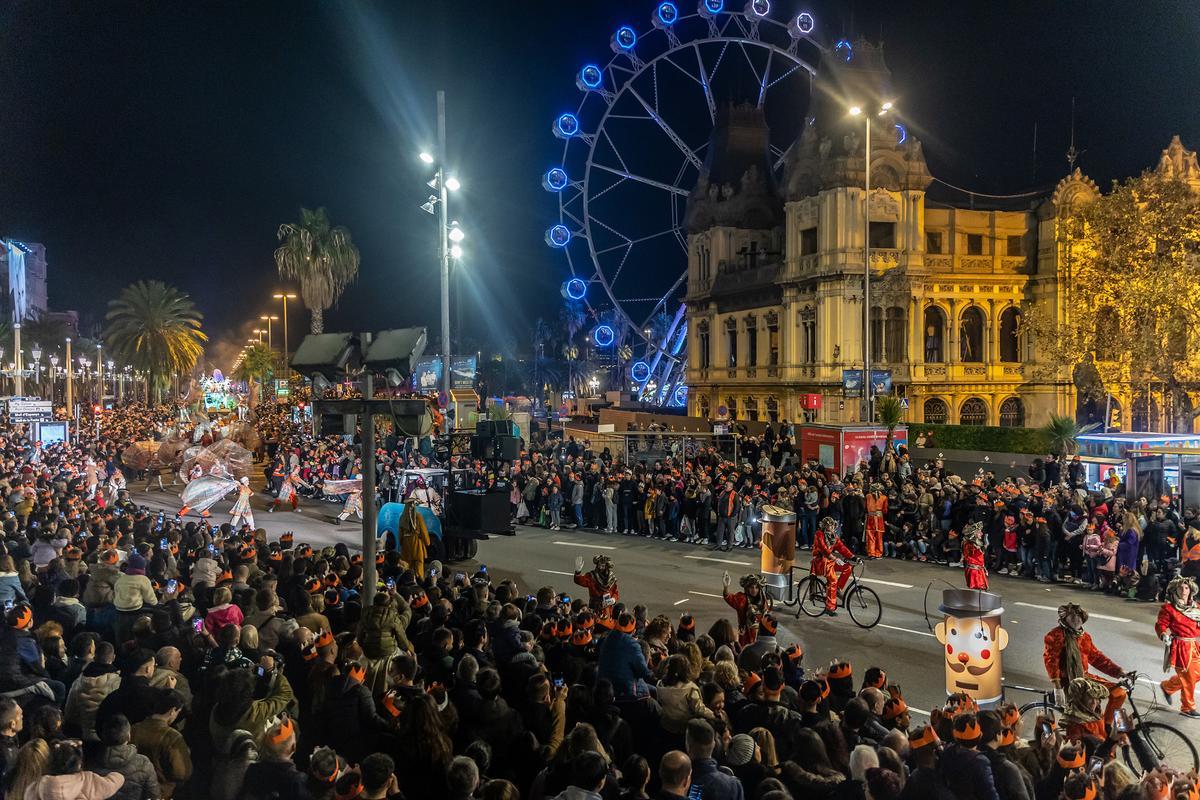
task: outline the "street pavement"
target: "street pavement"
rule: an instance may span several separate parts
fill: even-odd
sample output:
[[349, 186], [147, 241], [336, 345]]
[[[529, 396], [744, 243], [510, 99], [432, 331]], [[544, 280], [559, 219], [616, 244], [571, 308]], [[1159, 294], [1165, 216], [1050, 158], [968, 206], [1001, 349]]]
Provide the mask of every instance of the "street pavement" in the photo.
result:
[[[646, 605], [650, 616], [663, 613], [675, 619], [685, 611], [696, 615], [698, 631], [705, 631], [718, 616], [734, 617], [721, 598], [723, 572], [728, 569], [737, 589], [737, 577], [758, 569], [758, 550], [709, 551], [707, 547], [595, 532], [519, 527], [516, 535], [495, 537], [480, 543], [477, 559], [446, 566], [447, 571], [472, 571], [484, 563], [496, 579], [512, 578], [529, 594], [545, 584], [572, 595], [581, 589], [572, 585], [575, 557], [582, 556], [589, 570], [592, 556], [603, 552], [613, 559], [623, 602]], [[942, 650], [931, 629], [941, 618], [937, 610], [943, 588], [965, 586], [961, 569], [882, 558], [866, 564], [863, 581], [878, 593], [883, 606], [882, 622], [870, 631], [857, 628], [844, 611], [834, 618], [797, 618], [781, 610], [780, 643], [800, 642], [807, 669], [827, 664], [834, 659], [850, 660], [858, 676], [872, 664], [885, 668], [891, 681], [901, 684], [907, 703], [920, 715], [946, 698]], [[1060, 584], [1041, 584], [1031, 580], [992, 576], [990, 590], [1003, 597], [1004, 623], [1011, 637], [1002, 659], [1006, 684], [1044, 689], [1049, 686], [1042, 664], [1042, 637], [1057, 624], [1057, 606], [1068, 601], [1081, 602], [1091, 615], [1087, 627], [1098, 647], [1124, 668], [1144, 672], [1135, 695], [1143, 714], [1152, 702], [1152, 684], [1162, 680], [1162, 646], [1152, 630], [1158, 604], [1128, 601]], [[361, 549], [361, 527], [355, 517], [338, 527], [331, 524], [341, 505], [305, 502], [299, 514], [283, 509], [271, 515], [265, 512], [270, 498], [259, 492], [253, 500], [255, 519], [272, 540], [291, 530], [297, 540], [320, 546], [343, 541], [352, 551]], [[177, 493], [133, 491], [133, 502], [174, 513], [180, 507]], [[1163, 707], [1151, 715], [1200, 738], [1200, 724]], [[212, 508], [214, 525], [228, 520], [231, 498]], [[1019, 705], [1038, 696], [1008, 688], [1007, 697]], [[798, 552], [797, 579], [807, 569], [810, 553]]]

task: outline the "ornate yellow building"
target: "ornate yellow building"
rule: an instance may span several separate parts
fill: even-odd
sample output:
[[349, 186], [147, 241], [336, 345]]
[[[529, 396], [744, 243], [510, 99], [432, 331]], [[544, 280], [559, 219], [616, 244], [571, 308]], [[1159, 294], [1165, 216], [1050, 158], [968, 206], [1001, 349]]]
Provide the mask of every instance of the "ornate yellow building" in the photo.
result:
[[[782, 186], [774, 183], [768, 159], [768, 132], [760, 109], [749, 107], [726, 108], [713, 135], [705, 171], [688, 202], [689, 264], [687, 291], [689, 413], [717, 419], [723, 411], [738, 419], [777, 419], [849, 422], [861, 419], [861, 399], [850, 395], [843, 382], [862, 371], [865, 145], [863, 118], [847, 116], [848, 98], [886, 98], [889, 75], [879, 49], [858, 41], [853, 64], [835, 64], [817, 80], [813, 106], [803, 132], [786, 155]], [[1036, 347], [1021, 332], [1020, 315], [1023, 303], [1050, 304], [1061, 317], [1069, 267], [1059, 235], [1061, 206], [1096, 196], [1096, 185], [1078, 171], [1064, 178], [1050, 196], [1030, 196], [1022, 210], [981, 210], [932, 201], [925, 195], [932, 181], [918, 138], [887, 117], [868, 114], [872, 121], [870, 210], [872, 371], [889, 372], [892, 386], [909, 404], [907, 420], [970, 425], [1037, 426], [1051, 413], [1076, 414], [1078, 401], [1070, 370], [1038, 370]]]

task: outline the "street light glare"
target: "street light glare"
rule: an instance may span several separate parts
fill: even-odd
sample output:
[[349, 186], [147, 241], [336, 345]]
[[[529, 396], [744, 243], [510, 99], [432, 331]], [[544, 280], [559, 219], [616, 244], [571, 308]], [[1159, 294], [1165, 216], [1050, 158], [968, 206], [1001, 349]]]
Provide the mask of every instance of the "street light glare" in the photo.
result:
[[446, 179], [446, 188], [451, 191], [458, 191], [461, 187], [459, 180], [455, 177], [451, 176]]
[[461, 258], [463, 254], [463, 251], [460, 245], [456, 244], [453, 244], [450, 249], [450, 254], [452, 258], [457, 259]]
[[426, 164], [433, 164], [434, 160], [433, 156], [429, 153], [423, 150], [419, 155], [420, 160]]
[[862, 109], [858, 106], [853, 106], [849, 108], [849, 114], [853, 116], [857, 116], [862, 113]]
[[883, 111], [889, 111], [893, 107], [893, 103], [891, 101], [887, 101], [882, 104], [881, 109]]
[[457, 244], [462, 242], [465, 238], [465, 234], [460, 227], [452, 227], [448, 234], [450, 241]]

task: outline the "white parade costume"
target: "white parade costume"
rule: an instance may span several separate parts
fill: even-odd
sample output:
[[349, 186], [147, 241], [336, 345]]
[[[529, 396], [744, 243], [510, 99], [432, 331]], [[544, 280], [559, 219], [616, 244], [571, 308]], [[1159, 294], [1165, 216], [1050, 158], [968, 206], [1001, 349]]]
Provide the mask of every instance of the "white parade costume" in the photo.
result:
[[238, 496], [231, 510], [231, 527], [237, 530], [243, 522], [253, 529], [255, 524], [250, 501], [254, 491], [249, 486], [248, 478], [244, 477], [240, 481]]

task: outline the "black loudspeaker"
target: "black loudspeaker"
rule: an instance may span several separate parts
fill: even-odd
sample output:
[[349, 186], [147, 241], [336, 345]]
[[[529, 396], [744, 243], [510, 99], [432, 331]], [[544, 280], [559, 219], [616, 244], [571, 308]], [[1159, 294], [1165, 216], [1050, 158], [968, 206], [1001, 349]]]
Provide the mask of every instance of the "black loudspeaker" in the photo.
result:
[[519, 441], [516, 437], [508, 436], [486, 436], [474, 435], [471, 440], [471, 454], [473, 458], [491, 461], [515, 461], [519, 455]]
[[477, 422], [475, 434], [479, 436], [497, 437], [504, 436], [519, 437], [519, 430], [515, 423], [510, 420], [482, 420]]
[[472, 491], [468, 492], [454, 492], [448, 495], [448, 515], [451, 522], [461, 529], [486, 533], [508, 533], [511, 514], [507, 492], [493, 492], [487, 493]]

